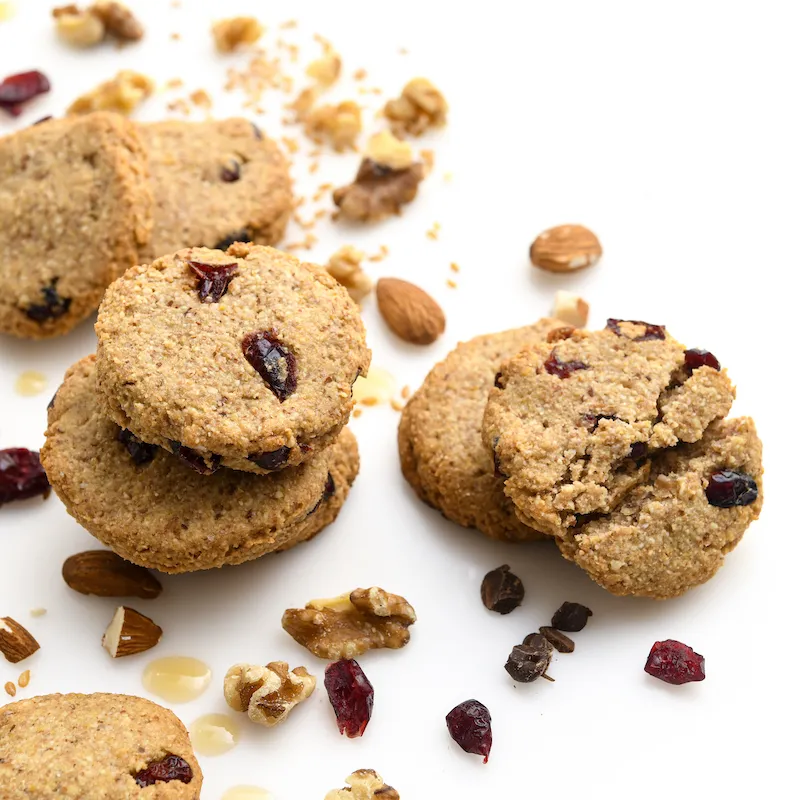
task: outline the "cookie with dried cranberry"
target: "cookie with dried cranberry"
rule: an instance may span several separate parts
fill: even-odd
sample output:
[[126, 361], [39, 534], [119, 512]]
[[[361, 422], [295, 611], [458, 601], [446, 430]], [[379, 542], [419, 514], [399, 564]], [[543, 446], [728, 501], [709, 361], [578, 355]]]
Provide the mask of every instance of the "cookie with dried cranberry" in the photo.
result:
[[6, 800], [30, 800], [34, 798], [79, 798], [83, 800], [196, 800], [200, 798], [203, 776], [185, 727], [171, 711], [143, 698], [119, 694], [97, 693], [93, 694], [55, 694], [38, 696], [0, 707], [0, 795]]
[[188, 572], [239, 563], [291, 547], [314, 536], [335, 519], [359, 470], [358, 451], [354, 436], [345, 428], [332, 445], [299, 467], [263, 475], [220, 469], [210, 476], [201, 476], [181, 459], [157, 446], [146, 444], [108, 419], [98, 404], [95, 385], [95, 356], [89, 356], [70, 368], [50, 410], [45, 444], [41, 452], [42, 462], [56, 492], [71, 515], [95, 537], [132, 563], [170, 573]]
[[248, 120], [233, 118], [224, 120], [197, 122], [173, 120], [140, 124], [139, 129], [147, 152], [155, 205], [153, 233], [149, 244], [141, 250], [140, 263], [150, 262], [156, 258], [189, 246], [225, 249], [235, 241], [251, 241], [258, 244], [273, 245], [281, 239], [293, 207], [293, 200], [288, 166], [277, 145]]
[[483, 441], [494, 452], [498, 470], [505, 478], [505, 493], [511, 498], [522, 521], [555, 536], [563, 536], [585, 516], [613, 511], [628, 491], [648, 478], [651, 456], [666, 447], [698, 441], [710, 423], [727, 415], [735, 393], [725, 370], [709, 355], [702, 364], [661, 326], [644, 323], [610, 320], [606, 329], [591, 333], [576, 331], [564, 340], [529, 347], [505, 363], [489, 396], [483, 422]]
[[629, 492], [614, 512], [571, 529], [557, 542], [563, 555], [585, 570], [593, 580], [614, 594], [643, 596], [663, 599], [678, 596], [710, 579], [723, 564], [725, 556], [738, 544], [751, 522], [758, 518], [763, 502], [762, 477], [762, 447], [752, 418], [722, 419], [711, 423], [700, 440], [692, 444], [681, 444], [654, 457], [647, 481]]
[[97, 377], [101, 402], [112, 419], [145, 441], [177, 452], [201, 471], [210, 472], [219, 466], [260, 473], [297, 465], [315, 456], [334, 440], [348, 418], [353, 404], [351, 387], [359, 373], [366, 373], [370, 360], [359, 310], [344, 288], [323, 269], [272, 248], [236, 243], [225, 252], [199, 248], [188, 249], [130, 270], [106, 292], [96, 326], [98, 341]]
[[398, 443], [403, 474], [422, 500], [441, 511], [447, 518], [463, 526], [476, 528], [492, 538], [509, 541], [522, 541], [544, 538], [542, 534], [520, 521], [514, 511], [513, 503], [504, 493], [502, 480], [496, 476], [492, 453], [481, 441], [481, 426], [487, 399], [501, 364], [524, 347], [545, 341], [549, 332], [563, 327], [563, 321], [543, 319], [533, 325], [476, 337], [459, 345], [433, 368], [403, 410], [398, 432]]
[[138, 250], [148, 242], [152, 224], [152, 196], [147, 173], [146, 155], [134, 124], [117, 114], [97, 113], [69, 119], [50, 120], [0, 138], [0, 332], [24, 338], [40, 339], [66, 333], [96, 310], [107, 286], [138, 261]]

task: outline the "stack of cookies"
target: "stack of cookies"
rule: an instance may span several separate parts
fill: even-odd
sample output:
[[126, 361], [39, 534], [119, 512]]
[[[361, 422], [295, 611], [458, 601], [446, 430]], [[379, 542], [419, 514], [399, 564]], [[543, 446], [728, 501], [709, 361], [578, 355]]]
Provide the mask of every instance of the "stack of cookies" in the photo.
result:
[[352, 383], [369, 368], [370, 356], [359, 311], [343, 287], [320, 268], [268, 247], [236, 242], [225, 251], [191, 247], [129, 270], [107, 290], [97, 320], [98, 352], [73, 365], [51, 404], [42, 461], [53, 487], [71, 515], [93, 535], [131, 562], [166, 572], [183, 572], [239, 563], [307, 541], [336, 518], [359, 468], [356, 441], [345, 425], [352, 409]]
[[762, 501], [761, 443], [751, 418], [726, 418], [736, 394], [726, 372], [710, 352], [685, 348], [660, 326], [637, 321], [609, 320], [605, 329], [593, 333], [566, 327], [556, 320], [544, 319], [532, 326], [476, 338], [460, 345], [433, 369], [404, 410], [398, 434], [402, 471], [419, 496], [454, 521], [506, 542], [553, 538], [564, 556], [584, 569], [594, 581], [615, 594], [667, 598], [677, 596], [711, 578], [760, 512]]

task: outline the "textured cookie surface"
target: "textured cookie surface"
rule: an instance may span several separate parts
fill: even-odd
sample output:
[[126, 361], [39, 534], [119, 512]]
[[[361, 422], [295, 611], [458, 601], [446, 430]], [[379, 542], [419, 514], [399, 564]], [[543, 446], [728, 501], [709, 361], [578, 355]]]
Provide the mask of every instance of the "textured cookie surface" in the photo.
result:
[[[53, 800], [67, 798], [86, 800], [193, 800], [199, 799], [203, 776], [194, 755], [186, 729], [172, 712], [142, 698], [123, 695], [98, 693], [92, 694], [43, 695], [0, 707], [0, 796], [5, 800]], [[188, 783], [180, 780], [160, 781], [148, 786], [139, 785], [134, 776], [170, 755], [184, 760], [190, 771], [182, 772]]]
[[[97, 369], [99, 394], [111, 418], [146, 441], [170, 448], [175, 441], [200, 453], [209, 463], [218, 462], [235, 469], [257, 472], [300, 464], [331, 442], [347, 420], [353, 403], [351, 387], [359, 372], [366, 373], [370, 357], [358, 308], [344, 289], [322, 269], [271, 248], [236, 243], [226, 253], [200, 248], [187, 249], [129, 271], [106, 292], [96, 327], [99, 341]], [[201, 283], [190, 264], [229, 265], [235, 271], [218, 303], [201, 300]], [[262, 346], [268, 360], [253, 363], [244, 351]]]
[[147, 151], [155, 204], [153, 234], [149, 245], [141, 250], [141, 264], [186, 247], [201, 246], [224, 249], [231, 243], [238, 240], [270, 245], [277, 243], [282, 236], [292, 210], [292, 193], [288, 167], [276, 144], [246, 119], [234, 118], [218, 121], [193, 122], [173, 120], [140, 125], [140, 132]]
[[658, 326], [612, 321], [605, 330], [589, 333], [576, 331], [567, 339], [526, 349], [505, 364], [487, 403], [483, 426], [484, 443], [494, 451], [499, 471], [506, 477], [505, 488], [523, 522], [560, 537], [584, 515], [613, 511], [627, 491], [647, 479], [651, 454], [681, 442], [697, 442], [710, 422], [727, 415], [735, 395], [726, 372], [705, 365], [691, 372], [685, 365], [685, 348]]
[[100, 113], [69, 119], [46, 121], [0, 139], [0, 332], [28, 338], [43, 338], [66, 333], [96, 309], [107, 286], [138, 260], [138, 251], [149, 239], [152, 222], [152, 196], [147, 174], [145, 153], [134, 125], [119, 115]]
[[345, 428], [335, 443], [298, 468], [264, 475], [236, 472], [224, 468], [209, 476], [199, 475], [175, 456], [157, 447], [119, 441], [120, 429], [103, 415], [96, 398], [94, 356], [89, 356], [70, 368], [49, 412], [49, 423], [41, 458], [53, 487], [72, 516], [95, 537], [131, 562], [166, 572], [187, 572], [243, 562], [273, 551], [284, 550], [312, 536], [335, 519], [358, 470], [358, 454], [354, 436]]
[[[710, 579], [722, 565], [724, 558], [739, 542], [749, 524], [758, 517], [762, 506], [762, 446], [750, 417], [713, 421], [699, 442], [679, 445], [654, 458], [648, 482], [631, 489], [615, 512], [568, 531], [567, 537], [557, 542], [563, 554], [581, 567], [600, 585], [615, 594], [667, 598], [677, 596]], [[749, 495], [747, 505], [727, 507], [713, 506], [705, 495], [711, 475], [722, 470], [734, 470], [753, 478], [757, 487], [757, 496]]]
[[421, 498], [460, 525], [477, 528], [487, 535], [501, 540], [518, 541], [542, 538], [542, 534], [518, 520], [511, 501], [504, 493], [502, 480], [495, 476], [492, 452], [481, 441], [481, 426], [487, 399], [501, 364], [525, 346], [543, 342], [549, 332], [563, 326], [562, 321], [543, 319], [533, 325], [474, 338], [459, 345], [431, 370], [423, 383], [404, 408], [398, 432], [398, 443], [403, 474]]

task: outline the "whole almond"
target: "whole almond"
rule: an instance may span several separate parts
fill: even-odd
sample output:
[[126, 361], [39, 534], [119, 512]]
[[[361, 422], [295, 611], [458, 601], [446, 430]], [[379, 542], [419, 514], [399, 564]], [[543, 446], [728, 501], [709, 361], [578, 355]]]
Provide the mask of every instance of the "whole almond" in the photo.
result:
[[594, 265], [602, 255], [602, 248], [596, 235], [586, 227], [579, 225], [563, 225], [546, 230], [537, 237], [530, 249], [530, 258], [533, 265], [545, 270], [559, 273], [570, 272]]
[[33, 636], [21, 625], [10, 617], [0, 618], [0, 652], [10, 663], [17, 663], [27, 658], [38, 650], [40, 646]]
[[111, 622], [106, 630], [102, 640], [102, 645], [114, 659], [143, 652], [152, 648], [160, 641], [163, 631], [153, 620], [128, 607], [120, 606], [116, 610]]
[[441, 308], [435, 300], [423, 290], [414, 284], [395, 278], [382, 278], [377, 283], [376, 294], [379, 310], [384, 319], [394, 333], [407, 342], [423, 345], [433, 343], [445, 330], [445, 317]]
[[94, 550], [75, 554], [66, 559], [62, 568], [62, 575], [67, 585], [74, 590], [83, 594], [104, 597], [135, 597], [143, 599], [151, 599], [156, 597], [162, 592], [162, 587], [158, 580], [146, 569], [128, 562], [111, 551], [101, 550]]

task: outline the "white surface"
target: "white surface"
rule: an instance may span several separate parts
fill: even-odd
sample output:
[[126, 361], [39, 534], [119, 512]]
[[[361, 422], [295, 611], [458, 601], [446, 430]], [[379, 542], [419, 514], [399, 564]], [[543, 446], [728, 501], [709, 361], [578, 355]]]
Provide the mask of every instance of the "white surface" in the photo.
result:
[[[203, 658], [215, 669], [213, 687], [198, 701], [174, 708], [187, 725], [206, 712], [225, 710], [220, 681], [230, 663], [279, 659], [306, 665], [322, 679], [323, 666], [279, 628], [284, 608], [373, 583], [409, 597], [420, 618], [404, 651], [370, 653], [359, 660], [376, 689], [375, 713], [363, 740], [339, 738], [323, 687], [275, 731], [242, 724], [245, 740], [226, 756], [202, 759], [206, 797], [215, 800], [232, 784], [251, 783], [270, 789], [278, 800], [319, 800], [356, 768], [376, 768], [407, 799], [552, 796], [629, 798], [777, 796], [788, 783], [798, 707], [794, 624], [797, 529], [796, 401], [786, 397], [795, 363], [789, 324], [796, 316], [798, 146], [796, 14], [790, 3], [504, 3], [455, 5], [440, 3], [215, 3], [186, 0], [178, 11], [165, 0], [132, 3], [147, 25], [147, 39], [133, 48], [74, 53], [53, 40], [48, 12], [53, 2], [18, 0], [18, 16], [0, 27], [0, 74], [41, 68], [53, 79], [54, 93], [26, 111], [18, 126], [63, 109], [76, 95], [125, 66], [208, 89], [216, 98], [215, 116], [239, 113], [238, 98], [220, 93], [226, 61], [213, 54], [207, 30], [214, 16], [255, 8], [271, 27], [290, 16], [301, 22], [285, 39], [302, 43], [301, 63], [317, 55], [311, 33], [325, 34], [343, 55], [346, 73], [365, 66], [367, 83], [395, 93], [413, 75], [426, 75], [442, 87], [452, 105], [450, 125], [424, 142], [436, 150], [436, 170], [403, 218], [359, 230], [324, 222], [312, 256], [324, 260], [340, 244], [353, 242], [372, 253], [385, 242], [392, 255], [368, 271], [416, 280], [442, 302], [449, 323], [445, 337], [428, 349], [406, 346], [388, 334], [371, 300], [364, 311], [375, 362], [413, 388], [460, 338], [527, 323], [546, 313], [557, 287], [578, 291], [591, 302], [594, 325], [613, 315], [663, 322], [686, 344], [712, 349], [740, 387], [735, 412], [755, 415], [765, 444], [768, 473], [766, 510], [714, 581], [680, 599], [664, 603], [611, 597], [547, 546], [505, 547], [447, 522], [417, 500], [401, 478], [394, 442], [398, 415], [387, 407], [368, 409], [353, 424], [362, 452], [362, 472], [338, 523], [312, 543], [275, 558], [206, 574], [165, 578], [162, 598], [133, 604], [166, 630], [157, 650], [113, 663], [99, 642], [116, 602], [73, 594], [59, 577], [64, 557], [96, 545], [52, 497], [0, 509], [0, 613], [27, 623], [43, 647], [29, 662], [32, 682], [17, 698], [53, 691], [143, 692], [139, 676], [149, 659], [178, 653]], [[42, 343], [0, 341], [0, 447], [41, 445], [47, 401], [68, 365], [95, 347], [90, 323], [66, 338]], [[596, 612], [571, 655], [557, 656], [551, 671], [557, 682], [515, 686], [502, 669], [509, 650], [567, 599], [584, 602]], [[607, 253], [598, 267], [567, 279], [538, 274], [528, 265], [527, 248], [538, 231], [563, 222], [582, 222], [597, 232]], [[654, 639], [682, 639], [707, 657], [707, 681], [673, 688], [645, 676], [641, 667]], [[454, 705], [473, 696], [488, 704], [494, 719], [494, 746], [488, 766], [460, 751], [447, 735], [443, 717]], [[526, 584], [526, 603], [507, 618], [484, 611], [477, 591], [484, 572], [507, 562]], [[352, 176], [358, 157], [326, 155], [309, 183], [305, 158], [296, 172], [302, 190]], [[12, 388], [18, 373], [35, 367], [49, 375], [48, 392], [36, 398], [19, 398]], [[262, 125], [275, 135], [283, 96], [275, 92]], [[143, 108], [142, 119], [163, 115], [165, 94]], [[22, 670], [0, 661], [0, 685]], [[435, 220], [442, 225], [438, 242], [424, 236]], [[348, 80], [332, 96], [356, 96]], [[28, 617], [36, 605], [49, 609], [41, 620]]]

